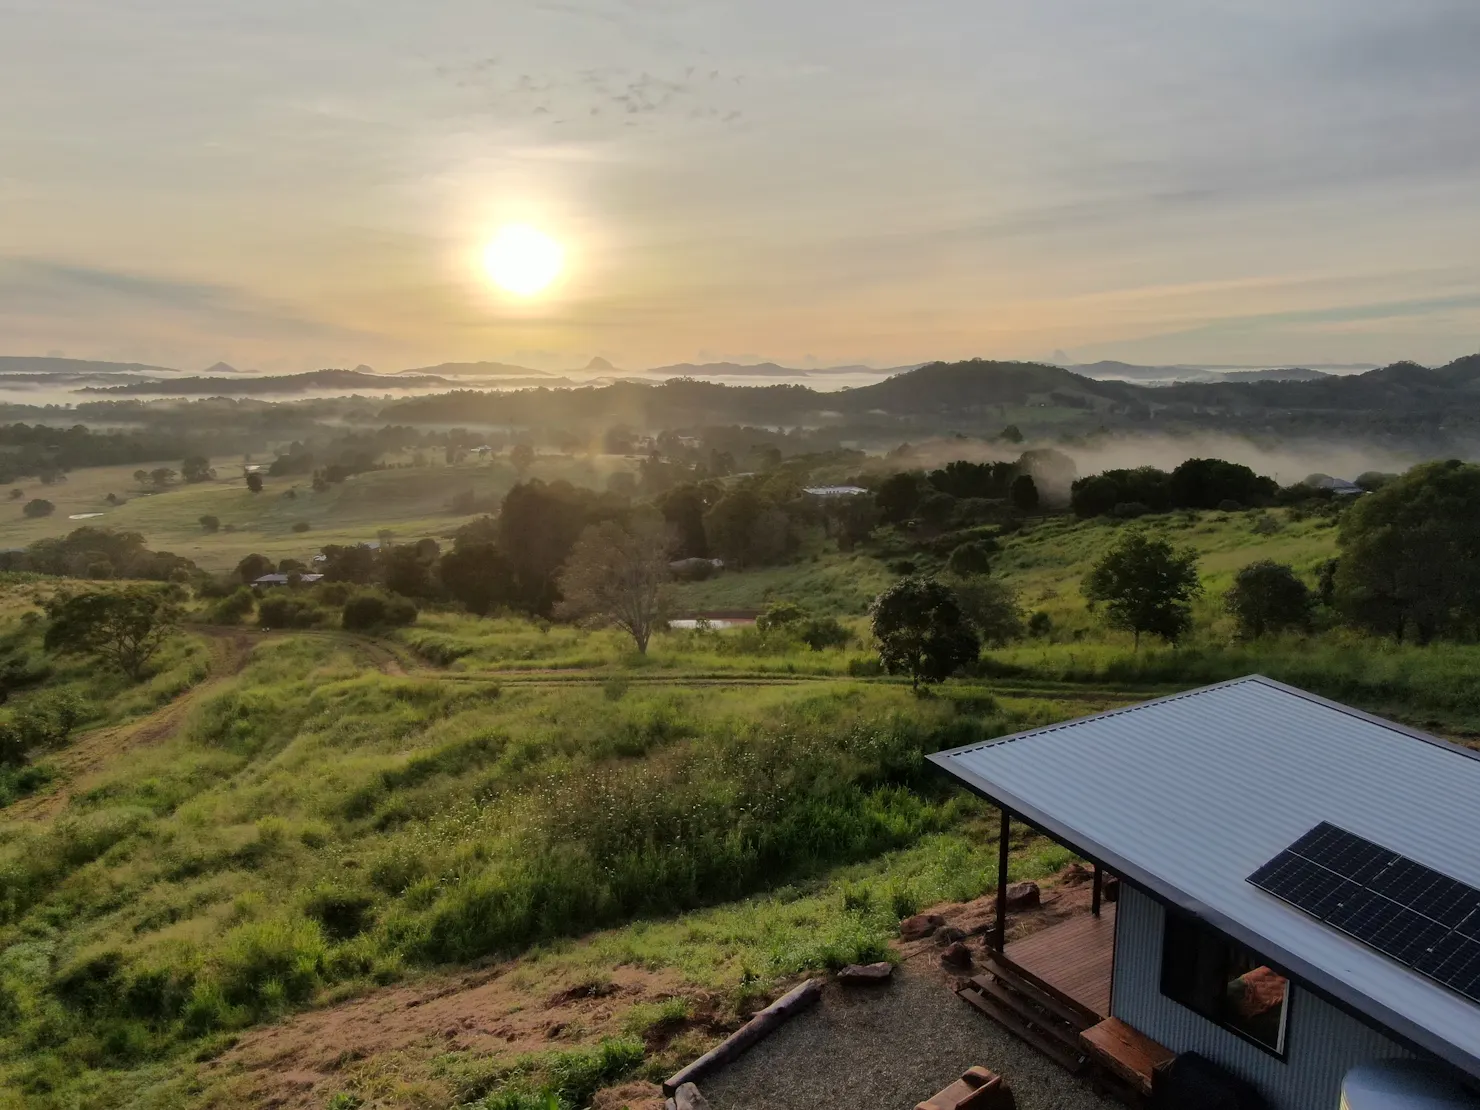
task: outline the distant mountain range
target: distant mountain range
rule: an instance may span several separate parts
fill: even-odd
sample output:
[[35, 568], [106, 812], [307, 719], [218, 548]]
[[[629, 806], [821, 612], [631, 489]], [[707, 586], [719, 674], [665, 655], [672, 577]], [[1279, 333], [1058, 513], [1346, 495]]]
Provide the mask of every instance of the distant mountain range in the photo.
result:
[[[1201, 382], [1308, 381], [1333, 376], [1325, 370], [1299, 367], [1250, 369], [1178, 365], [1168, 366], [1144, 366], [1108, 360], [1090, 364], [1072, 365], [1066, 368], [1077, 374], [1099, 380], [1119, 380], [1150, 384], [1162, 384], [1178, 382]], [[1371, 366], [1354, 367], [1344, 366], [1333, 369], [1354, 370], [1371, 370]]]

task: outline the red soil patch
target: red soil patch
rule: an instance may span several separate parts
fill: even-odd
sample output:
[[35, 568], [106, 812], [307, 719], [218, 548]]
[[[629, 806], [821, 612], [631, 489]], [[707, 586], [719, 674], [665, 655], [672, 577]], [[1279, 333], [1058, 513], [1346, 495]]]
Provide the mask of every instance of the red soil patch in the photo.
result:
[[[252, 1106], [297, 1110], [320, 1110], [329, 1097], [352, 1084], [354, 1072], [372, 1069], [375, 1058], [394, 1056], [428, 1061], [447, 1052], [468, 1052], [496, 1058], [596, 1042], [619, 1031], [621, 1018], [634, 1003], [673, 996], [681, 980], [674, 973], [615, 968], [607, 979], [592, 983], [513, 983], [515, 964], [456, 978], [441, 978], [384, 990], [346, 1003], [298, 1015], [280, 1024], [248, 1032], [231, 1050], [203, 1067], [203, 1078], [230, 1078], [233, 1096]], [[639, 1100], [631, 1102], [632, 1110], [647, 1110]]]

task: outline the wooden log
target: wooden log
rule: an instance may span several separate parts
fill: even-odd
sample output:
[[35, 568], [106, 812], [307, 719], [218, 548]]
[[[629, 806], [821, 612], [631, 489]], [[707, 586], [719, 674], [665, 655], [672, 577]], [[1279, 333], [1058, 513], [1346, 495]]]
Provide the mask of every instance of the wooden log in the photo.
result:
[[664, 1081], [661, 1088], [666, 1096], [673, 1096], [682, 1085], [693, 1082], [711, 1071], [732, 1061], [795, 1015], [815, 1004], [820, 997], [823, 984], [822, 979], [809, 979], [755, 1015], [742, 1027], [720, 1044]]

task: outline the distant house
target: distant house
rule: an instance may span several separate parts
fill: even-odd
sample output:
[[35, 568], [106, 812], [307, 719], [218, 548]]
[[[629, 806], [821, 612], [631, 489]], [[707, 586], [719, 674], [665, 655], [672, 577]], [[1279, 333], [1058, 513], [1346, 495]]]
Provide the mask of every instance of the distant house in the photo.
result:
[[[1480, 804], [1480, 754], [1255, 675], [1147, 703], [929, 756], [934, 764], [1000, 809], [999, 893], [982, 975], [962, 988], [962, 998], [1065, 1062], [1089, 1058], [1164, 1106], [1266, 1106], [1275, 1110], [1480, 1107], [1480, 855], [1474, 835]], [[1013, 818], [1050, 836], [1094, 865], [1092, 911], [1006, 943], [1008, 835]], [[1187, 1082], [1211, 1083], [1227, 1101], [1185, 1095]]]
[[252, 585], [265, 587], [289, 585], [295, 578], [300, 584], [311, 585], [323, 579], [325, 575], [317, 573], [306, 573], [295, 575], [279, 573], [269, 573], [254, 579]]
[[854, 497], [868, 494], [870, 491], [863, 487], [848, 485], [837, 485], [833, 486], [806, 487], [803, 491], [806, 495], [825, 499]]
[[1363, 488], [1351, 481], [1340, 478], [1328, 476], [1322, 476], [1316, 483], [1317, 488], [1326, 489], [1331, 491], [1338, 496], [1358, 496], [1366, 492]]

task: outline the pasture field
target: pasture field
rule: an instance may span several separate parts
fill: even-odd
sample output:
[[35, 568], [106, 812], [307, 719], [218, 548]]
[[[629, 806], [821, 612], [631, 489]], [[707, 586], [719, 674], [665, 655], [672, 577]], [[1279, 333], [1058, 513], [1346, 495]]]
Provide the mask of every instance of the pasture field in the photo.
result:
[[[308, 475], [264, 477], [264, 492], [254, 495], [245, 486], [239, 458], [213, 460], [217, 479], [188, 485], [176, 482], [160, 491], [140, 488], [132, 472], [164, 464], [178, 469], [179, 459], [138, 466], [81, 468], [49, 486], [33, 481], [19, 483], [25, 497], [6, 501], [0, 511], [0, 547], [22, 547], [37, 539], [65, 534], [85, 524], [142, 533], [149, 548], [181, 554], [214, 573], [230, 570], [248, 553], [259, 552], [275, 559], [294, 557], [305, 561], [325, 545], [372, 542], [387, 529], [402, 543], [429, 536], [444, 541], [460, 526], [495, 505], [519, 477], [505, 458], [445, 465], [438, 462], [365, 472], [316, 492]], [[600, 486], [611, 472], [627, 467], [627, 462], [616, 456], [582, 457], [544, 455], [537, 458], [528, 477]], [[51, 517], [25, 518], [22, 506], [34, 497], [49, 500], [57, 507]], [[478, 513], [452, 513], [450, 506], [455, 496], [471, 492], [481, 507]], [[217, 516], [223, 530], [206, 534], [199, 521], [205, 515]], [[123, 504], [109, 504], [107, 495], [114, 494]], [[306, 532], [292, 531], [299, 524], [309, 525]]]

